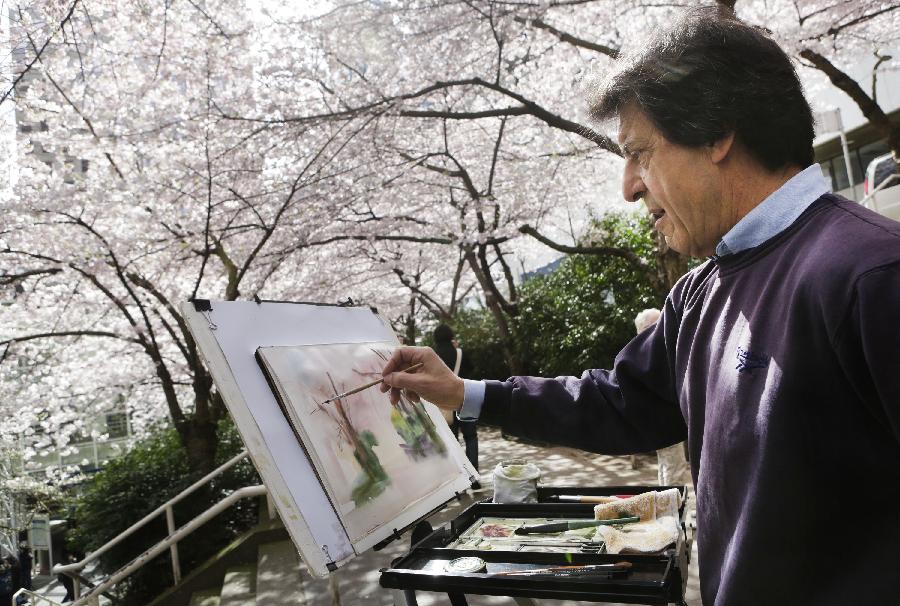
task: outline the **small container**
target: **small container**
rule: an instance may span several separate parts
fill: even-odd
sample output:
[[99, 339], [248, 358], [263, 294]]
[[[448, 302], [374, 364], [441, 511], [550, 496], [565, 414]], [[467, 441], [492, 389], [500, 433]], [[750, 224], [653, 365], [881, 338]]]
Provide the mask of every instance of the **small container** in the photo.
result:
[[478, 557], [466, 556], [468, 557], [460, 557], [449, 561], [445, 566], [445, 571], [452, 573], [478, 573], [485, 572], [486, 568], [486, 564], [484, 560]]
[[494, 494], [493, 503], [537, 503], [537, 483], [541, 474], [540, 469], [533, 463], [523, 460], [511, 460], [497, 464], [493, 471]]

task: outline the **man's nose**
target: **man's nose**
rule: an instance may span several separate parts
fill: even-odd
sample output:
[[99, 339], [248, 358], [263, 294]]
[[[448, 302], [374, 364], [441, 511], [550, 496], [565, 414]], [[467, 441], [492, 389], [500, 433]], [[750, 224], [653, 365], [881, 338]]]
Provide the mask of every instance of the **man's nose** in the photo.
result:
[[631, 202], [635, 202], [641, 199], [646, 191], [646, 187], [642, 180], [635, 162], [628, 159], [623, 172], [623, 196], [626, 201]]

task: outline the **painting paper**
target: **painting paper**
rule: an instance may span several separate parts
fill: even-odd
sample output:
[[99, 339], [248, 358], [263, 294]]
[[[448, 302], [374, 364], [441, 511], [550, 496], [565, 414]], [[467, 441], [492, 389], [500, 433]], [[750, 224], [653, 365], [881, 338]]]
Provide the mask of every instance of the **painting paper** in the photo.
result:
[[424, 404], [411, 402], [404, 398], [394, 407], [377, 386], [329, 403], [325, 400], [377, 378], [396, 345], [392, 343], [378, 343], [314, 345], [258, 348], [257, 355], [292, 425], [309, 456], [323, 485], [351, 540], [357, 541], [459, 476], [460, 468], [438, 430], [434, 419]]

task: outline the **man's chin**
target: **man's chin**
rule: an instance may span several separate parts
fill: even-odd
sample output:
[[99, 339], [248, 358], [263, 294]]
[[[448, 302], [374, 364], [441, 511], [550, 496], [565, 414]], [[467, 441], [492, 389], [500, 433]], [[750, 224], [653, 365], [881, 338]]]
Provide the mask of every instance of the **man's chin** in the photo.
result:
[[671, 250], [681, 255], [697, 258], [702, 258], [711, 255], [713, 251], [707, 254], [693, 250], [683, 242], [677, 241], [674, 237], [663, 234], [663, 238], [667, 247]]

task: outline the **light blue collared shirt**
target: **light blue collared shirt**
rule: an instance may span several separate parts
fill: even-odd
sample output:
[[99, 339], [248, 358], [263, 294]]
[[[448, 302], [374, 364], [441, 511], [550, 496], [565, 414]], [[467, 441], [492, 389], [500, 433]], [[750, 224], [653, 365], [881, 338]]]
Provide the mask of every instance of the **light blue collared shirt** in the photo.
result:
[[[715, 249], [716, 256], [722, 257], [756, 247], [785, 230], [814, 202], [824, 194], [831, 192], [831, 187], [819, 164], [814, 164], [795, 175], [738, 221], [723, 237]], [[480, 415], [484, 400], [486, 387], [484, 381], [464, 380], [464, 402], [456, 417], [462, 420], [476, 420]]]
[[785, 230], [818, 198], [831, 191], [830, 183], [825, 177], [819, 164], [814, 164], [795, 175], [738, 221], [723, 237], [716, 247], [715, 254], [720, 257], [756, 247]]

